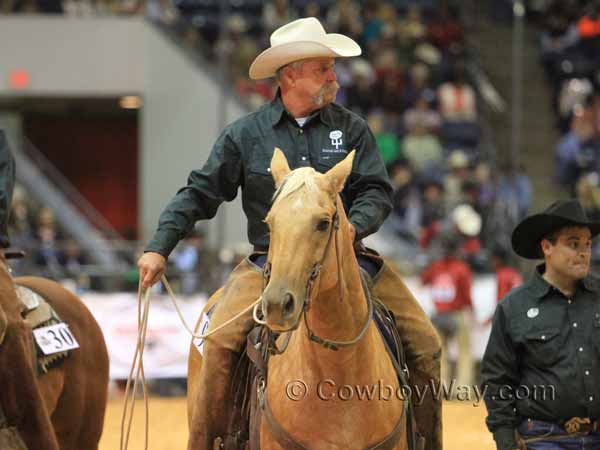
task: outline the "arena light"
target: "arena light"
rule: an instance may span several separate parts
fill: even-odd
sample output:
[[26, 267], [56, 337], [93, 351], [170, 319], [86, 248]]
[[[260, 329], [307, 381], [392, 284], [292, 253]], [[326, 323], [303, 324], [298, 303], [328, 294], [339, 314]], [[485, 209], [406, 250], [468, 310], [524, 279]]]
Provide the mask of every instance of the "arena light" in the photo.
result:
[[29, 87], [30, 83], [30, 76], [28, 71], [20, 69], [14, 70], [9, 73], [9, 84], [10, 88], [15, 89], [25, 89]]
[[124, 109], [138, 109], [140, 108], [142, 104], [141, 99], [139, 96], [124, 96], [120, 98], [119, 103], [120, 107]]

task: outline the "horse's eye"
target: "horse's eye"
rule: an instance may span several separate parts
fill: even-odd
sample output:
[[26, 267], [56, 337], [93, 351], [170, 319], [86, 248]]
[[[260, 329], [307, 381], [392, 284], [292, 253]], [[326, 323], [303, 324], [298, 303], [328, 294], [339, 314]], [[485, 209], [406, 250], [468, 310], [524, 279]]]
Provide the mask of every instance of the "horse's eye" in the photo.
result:
[[316, 229], [318, 230], [316, 231], [327, 231], [330, 223], [329, 220], [321, 220], [317, 225]]

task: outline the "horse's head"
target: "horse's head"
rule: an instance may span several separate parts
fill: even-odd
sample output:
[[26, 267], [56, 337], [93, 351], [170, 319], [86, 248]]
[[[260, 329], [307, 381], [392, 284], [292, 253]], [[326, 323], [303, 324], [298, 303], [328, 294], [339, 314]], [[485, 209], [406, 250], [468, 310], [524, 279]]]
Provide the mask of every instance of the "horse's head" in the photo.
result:
[[[326, 173], [322, 174], [309, 167], [301, 168], [291, 171], [284, 154], [276, 148], [271, 163], [271, 171], [277, 188], [271, 209], [265, 220], [270, 230], [270, 244], [268, 261], [266, 269], [269, 280], [262, 297], [262, 307], [264, 316], [268, 326], [275, 331], [282, 331], [294, 328], [299, 322], [304, 306], [310, 294], [309, 287], [317, 276], [328, 249], [333, 243], [336, 232], [349, 233], [339, 195], [351, 170], [354, 157], [354, 151]], [[340, 223], [342, 228], [338, 229]]]

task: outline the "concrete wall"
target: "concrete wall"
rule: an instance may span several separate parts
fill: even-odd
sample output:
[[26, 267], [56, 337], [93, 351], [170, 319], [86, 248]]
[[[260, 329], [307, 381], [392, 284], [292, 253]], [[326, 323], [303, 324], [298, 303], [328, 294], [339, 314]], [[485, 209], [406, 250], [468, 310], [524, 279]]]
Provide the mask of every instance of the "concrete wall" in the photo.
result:
[[[144, 84], [144, 40], [146, 24], [143, 18], [77, 18], [28, 15], [0, 16], [0, 53], [2, 60], [0, 67], [0, 96], [44, 96], [109, 95], [141, 92]], [[31, 78], [31, 87], [18, 91], [9, 89], [9, 73], [14, 70], [27, 70]]]
[[[207, 158], [213, 143], [222, 128], [218, 112], [222, 104], [218, 85], [160, 31], [141, 18], [83, 18], [17, 15], [19, 16], [0, 16], [0, 97], [53, 96], [67, 97], [110, 96], [137, 93], [143, 95], [144, 105], [141, 111], [140, 142], [140, 227], [145, 240], [150, 237], [156, 226], [159, 214], [177, 189], [185, 184], [190, 170], [201, 167]], [[211, 222], [208, 239], [214, 244], [232, 245], [246, 240], [245, 221], [239, 199], [222, 208], [217, 219]], [[31, 77], [31, 86], [24, 90], [11, 90], [8, 83], [9, 73], [18, 69], [27, 70]], [[226, 124], [244, 113], [239, 104], [231, 101], [226, 106]]]
[[[213, 144], [222, 129], [218, 112], [222, 104], [218, 86], [171, 42], [163, 34], [148, 25], [145, 39], [146, 45], [145, 90], [144, 107], [142, 113], [142, 141], [140, 185], [142, 212], [141, 222], [146, 236], [150, 235], [156, 225], [158, 217], [165, 204], [186, 181], [190, 170], [201, 167], [207, 159]], [[240, 195], [234, 202], [222, 206], [216, 218], [210, 225], [209, 240], [216, 244], [221, 234], [227, 246], [246, 240], [246, 221], [241, 208]], [[226, 124], [245, 113], [236, 103], [230, 101], [226, 105]]]

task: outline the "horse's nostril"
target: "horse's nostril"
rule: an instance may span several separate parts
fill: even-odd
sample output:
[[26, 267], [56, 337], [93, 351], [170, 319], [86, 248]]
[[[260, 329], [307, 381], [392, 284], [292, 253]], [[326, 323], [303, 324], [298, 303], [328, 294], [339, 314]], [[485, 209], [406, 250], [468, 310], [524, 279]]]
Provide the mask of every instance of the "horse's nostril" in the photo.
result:
[[283, 300], [282, 305], [282, 309], [283, 315], [287, 317], [288, 316], [292, 315], [294, 311], [294, 298], [290, 293], [286, 293]]

